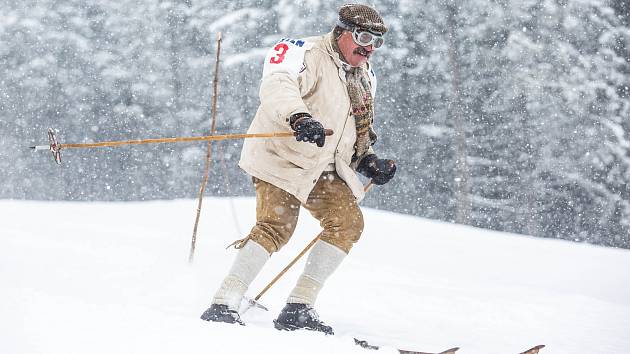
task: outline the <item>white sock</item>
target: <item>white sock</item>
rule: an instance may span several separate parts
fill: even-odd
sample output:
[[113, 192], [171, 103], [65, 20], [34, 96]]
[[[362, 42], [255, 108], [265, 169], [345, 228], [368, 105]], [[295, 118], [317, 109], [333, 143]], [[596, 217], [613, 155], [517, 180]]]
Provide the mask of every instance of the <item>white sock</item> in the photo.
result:
[[287, 299], [287, 303], [301, 303], [313, 306], [320, 291], [328, 277], [335, 271], [347, 254], [341, 249], [326, 242], [318, 240], [310, 253], [306, 263], [304, 271], [299, 278], [295, 287]]
[[229, 272], [214, 297], [213, 304], [222, 304], [226, 305], [233, 310], [238, 310], [242, 298], [251, 283], [260, 271], [270, 256], [266, 249], [256, 242], [249, 240], [239, 251]]

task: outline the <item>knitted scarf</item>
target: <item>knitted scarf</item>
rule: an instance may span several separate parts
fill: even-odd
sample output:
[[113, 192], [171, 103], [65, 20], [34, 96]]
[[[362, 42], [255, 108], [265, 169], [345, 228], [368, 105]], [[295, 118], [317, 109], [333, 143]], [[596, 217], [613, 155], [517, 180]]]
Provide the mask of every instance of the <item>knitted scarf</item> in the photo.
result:
[[367, 74], [363, 68], [358, 67], [346, 69], [346, 78], [347, 90], [351, 101], [352, 113], [355, 119], [356, 130], [357, 138], [355, 144], [355, 153], [353, 157], [351, 166], [355, 168], [358, 163], [366, 154], [371, 146], [376, 142], [377, 136], [372, 128], [374, 113], [373, 97], [371, 93], [369, 80]]
[[[374, 107], [368, 74], [362, 67], [352, 67], [345, 63], [342, 66], [346, 74], [346, 84], [351, 103], [352, 113], [355, 119], [356, 132], [357, 138], [355, 144], [355, 152], [352, 158], [351, 167], [356, 170], [357, 165], [366, 154], [371, 146], [376, 142], [377, 136], [372, 127], [374, 114]], [[337, 43], [337, 39], [333, 36], [331, 40], [331, 44], [334, 51], [343, 59], [343, 55]]]

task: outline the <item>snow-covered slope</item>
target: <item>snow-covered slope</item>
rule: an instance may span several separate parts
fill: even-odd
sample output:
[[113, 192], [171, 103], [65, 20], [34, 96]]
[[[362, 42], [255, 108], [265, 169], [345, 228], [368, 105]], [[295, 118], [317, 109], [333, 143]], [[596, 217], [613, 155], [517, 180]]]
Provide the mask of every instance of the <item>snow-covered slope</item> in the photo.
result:
[[[275, 331], [270, 323], [281, 308], [302, 266], [301, 261], [260, 300], [272, 311], [250, 310], [244, 317], [247, 327], [208, 323], [198, 319], [230, 265], [235, 252], [224, 247], [251, 227], [254, 216], [254, 199], [206, 199], [199, 232], [195, 264], [189, 265], [187, 261], [196, 202], [191, 200], [127, 203], [92, 203], [0, 201], [0, 353], [12, 354], [127, 353], [367, 353], [352, 343], [352, 336], [370, 339], [375, 343], [427, 351], [438, 351], [460, 345], [462, 354], [516, 354], [537, 344], [547, 344], [541, 353], [630, 353], [630, 251], [493, 232], [367, 209], [365, 235], [323, 290], [316, 306], [321, 318], [334, 327], [339, 336], [329, 337], [313, 333]], [[318, 233], [318, 224], [304, 212], [292, 242], [272, 259], [249, 291], [254, 296]]]

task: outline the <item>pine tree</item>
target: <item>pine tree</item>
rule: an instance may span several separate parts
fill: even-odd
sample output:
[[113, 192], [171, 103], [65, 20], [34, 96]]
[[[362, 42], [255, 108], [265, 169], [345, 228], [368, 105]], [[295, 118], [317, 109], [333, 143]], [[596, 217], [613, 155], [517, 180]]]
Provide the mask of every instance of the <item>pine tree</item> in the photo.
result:
[[606, 206], [613, 194], [594, 181], [591, 175], [593, 156], [603, 151], [611, 135], [610, 125], [605, 122], [611, 119], [616, 120], [612, 107], [623, 105], [612, 84], [617, 75], [614, 66], [615, 56], [602, 45], [601, 40], [608, 31], [614, 30], [615, 23], [610, 10], [603, 2], [594, 1], [589, 4], [568, 2], [537, 1], [514, 4], [514, 16], [522, 20], [522, 32], [514, 31], [509, 42], [509, 58], [521, 63], [515, 73], [518, 80], [514, 81], [526, 101], [527, 115], [533, 119], [532, 124], [540, 134], [533, 137], [532, 145], [538, 149], [532, 177], [541, 182], [535, 185], [538, 196], [537, 209], [529, 211], [541, 216], [542, 234], [555, 237], [570, 237], [574, 239], [598, 242], [594, 237], [607, 235], [605, 224], [610, 220]]

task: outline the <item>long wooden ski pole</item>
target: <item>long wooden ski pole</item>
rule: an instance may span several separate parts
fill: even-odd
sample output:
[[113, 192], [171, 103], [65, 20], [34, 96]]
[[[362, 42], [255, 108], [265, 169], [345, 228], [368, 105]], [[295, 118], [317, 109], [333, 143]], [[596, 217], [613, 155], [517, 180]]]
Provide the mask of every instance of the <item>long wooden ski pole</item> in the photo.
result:
[[[189, 258], [189, 263], [192, 263], [194, 259], [194, 254], [196, 246], [196, 238], [201, 211], [204, 193], [209, 177], [209, 169], [211, 165], [212, 153], [212, 142], [210, 139], [207, 144], [207, 150], [203, 180], [200, 187], [198, 198], [198, 202], [190, 249]], [[222, 36], [220, 31], [217, 37], [217, 49], [214, 74], [213, 85], [212, 110], [211, 134], [214, 135], [216, 131], [216, 116], [218, 93], [218, 73], [220, 57], [221, 44]]]
[[[209, 141], [214, 141], [234, 139], [261, 138], [274, 138], [291, 137], [296, 136], [297, 132], [279, 132], [263, 133], [241, 134], [214, 135], [194, 137], [186, 137], [164, 138], [104, 142], [90, 143], [84, 143], [62, 144], [57, 141], [55, 132], [51, 127], [48, 130], [49, 145], [30, 146], [35, 151], [51, 151], [54, 159], [59, 164], [61, 164], [61, 150], [68, 148], [84, 148], [107, 147], [111, 147], [127, 145], [134, 145], [156, 143], [175, 143], [180, 142]], [[333, 135], [333, 131], [329, 129], [325, 129], [325, 136]]]
[[299, 260], [309, 249], [313, 247], [315, 243], [319, 240], [320, 236], [318, 235], [293, 259], [290, 263], [271, 280], [260, 292], [253, 300], [257, 301], [277, 282], [295, 263], [299, 261]]
[[[66, 144], [58, 143], [54, 128], [48, 128], [48, 137], [49, 145], [38, 145], [29, 147], [35, 151], [51, 151], [56, 163], [61, 166], [61, 149], [70, 148], [76, 148], [74, 149], [114, 146], [165, 143], [176, 143], [194, 141], [210, 141], [234, 139], [267, 138], [283, 138], [297, 136], [296, 132], [255, 133], [253, 134], [235, 134], [215, 135], [172, 138], [148, 139], [136, 140], [114, 141], [106, 141], [98, 143]], [[327, 136], [333, 135], [332, 129], [325, 129], [323, 133]]]
[[[296, 132], [269, 132], [271, 133], [233, 134], [215, 135], [191, 137], [156, 138], [119, 141], [111, 141], [91, 143], [60, 143], [56, 146], [58, 150], [65, 149], [76, 148], [74, 149], [83, 148], [114, 147], [128, 145], [135, 145], [161, 143], [178, 143], [182, 142], [211, 141], [215, 141], [237, 139], [260, 138], [272, 138], [291, 137], [295, 136]], [[40, 145], [36, 146], [32, 146], [29, 148], [36, 150], [50, 150], [50, 145]], [[332, 131], [328, 129], [326, 131], [326, 135], [332, 135]]]

